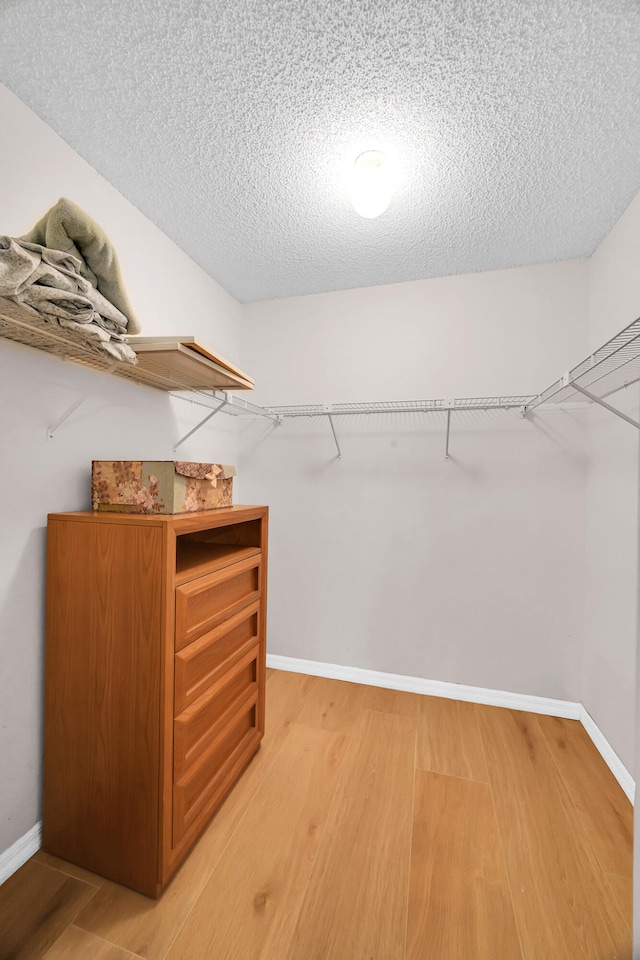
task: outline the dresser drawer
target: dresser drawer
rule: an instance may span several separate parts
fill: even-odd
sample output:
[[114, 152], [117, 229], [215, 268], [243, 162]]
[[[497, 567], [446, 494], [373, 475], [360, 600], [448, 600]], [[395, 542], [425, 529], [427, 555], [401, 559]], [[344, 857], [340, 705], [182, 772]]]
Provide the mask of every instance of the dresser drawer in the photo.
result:
[[177, 845], [185, 834], [196, 824], [203, 824], [221, 803], [229, 789], [259, 745], [261, 734], [256, 728], [256, 704], [254, 698], [245, 702], [240, 713], [232, 714], [208, 750], [192, 768], [174, 785], [173, 798], [173, 845]]
[[258, 642], [260, 637], [259, 618], [259, 601], [245, 608], [238, 613], [177, 652], [175, 658], [175, 681], [174, 716], [180, 714], [198, 698]]
[[261, 561], [259, 555], [231, 565], [214, 573], [182, 585], [176, 588], [176, 649], [179, 650], [259, 598], [260, 592]]
[[260, 649], [257, 645], [244, 656], [197, 700], [174, 720], [174, 777], [176, 781], [207, 752], [234, 718], [245, 712], [256, 699], [258, 688], [258, 677]]

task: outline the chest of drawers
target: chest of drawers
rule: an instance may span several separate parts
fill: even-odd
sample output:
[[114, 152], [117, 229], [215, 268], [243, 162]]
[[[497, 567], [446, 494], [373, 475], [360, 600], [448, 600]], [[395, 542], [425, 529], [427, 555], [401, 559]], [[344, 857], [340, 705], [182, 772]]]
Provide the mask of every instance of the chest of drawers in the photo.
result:
[[257, 750], [264, 730], [267, 507], [236, 506], [193, 514], [158, 516], [82, 512], [50, 515], [47, 539], [47, 580], [43, 845], [49, 852], [151, 896], [158, 896]]

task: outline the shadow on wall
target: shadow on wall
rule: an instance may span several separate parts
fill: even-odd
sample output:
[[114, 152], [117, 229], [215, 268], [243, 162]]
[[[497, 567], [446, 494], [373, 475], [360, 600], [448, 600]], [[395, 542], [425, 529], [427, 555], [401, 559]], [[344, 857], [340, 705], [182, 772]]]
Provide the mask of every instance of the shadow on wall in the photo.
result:
[[[13, 574], [6, 587], [0, 606], [0, 638], [14, 637], [15, 643], [3, 642], [3, 669], [0, 678], [0, 702], [4, 705], [0, 723], [0, 755], [8, 767], [0, 777], [4, 809], [19, 810], [22, 823], [17, 832], [12, 822], [0, 823], [0, 851], [41, 818], [41, 792], [29, 791], [30, 803], [25, 803], [24, 783], [32, 783], [35, 762], [41, 769], [44, 679], [45, 567], [46, 527], [31, 529], [20, 552], [19, 544], [14, 544], [14, 559]], [[24, 703], [25, 689], [30, 690], [29, 703]], [[8, 842], [3, 842], [5, 830]], [[12, 718], [11, 727], [7, 718]]]

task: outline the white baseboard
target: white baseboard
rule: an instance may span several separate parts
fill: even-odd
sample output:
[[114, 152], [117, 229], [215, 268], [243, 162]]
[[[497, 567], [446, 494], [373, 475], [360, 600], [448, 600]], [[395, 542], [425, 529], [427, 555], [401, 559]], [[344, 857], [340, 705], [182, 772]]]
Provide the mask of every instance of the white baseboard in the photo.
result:
[[381, 672], [349, 666], [331, 664], [267, 654], [267, 666], [281, 670], [331, 678], [380, 687], [451, 699], [491, 705], [573, 719], [580, 719], [581, 703], [477, 687], [460, 684]]
[[592, 741], [605, 761], [631, 803], [634, 804], [635, 792], [635, 781], [624, 764], [589, 713], [583, 705], [581, 711], [580, 720]]
[[631, 775], [591, 716], [581, 703], [446, 682], [387, 673], [354, 667], [268, 654], [267, 666], [280, 670], [349, 681], [362, 684], [513, 709], [576, 720], [582, 723], [591, 739], [630, 801], [634, 803], [635, 783]]
[[39, 822], [0, 855], [0, 885], [14, 873], [32, 856], [40, 849], [41, 843], [42, 824]]
[[[632, 804], [635, 796], [635, 783], [631, 775], [587, 710], [580, 703], [421, 678], [387, 673], [354, 667], [268, 654], [266, 666], [280, 670], [353, 682], [374, 686], [525, 711], [578, 720], [582, 723], [589, 736]], [[0, 885], [6, 880], [40, 848], [42, 827], [40, 821], [0, 855]]]

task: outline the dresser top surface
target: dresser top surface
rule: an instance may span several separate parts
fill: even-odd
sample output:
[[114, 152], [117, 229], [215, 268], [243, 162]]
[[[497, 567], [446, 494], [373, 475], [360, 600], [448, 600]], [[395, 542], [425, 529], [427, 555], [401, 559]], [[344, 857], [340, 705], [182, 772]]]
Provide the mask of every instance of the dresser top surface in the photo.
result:
[[154, 526], [161, 527], [166, 526], [173, 527], [178, 533], [198, 530], [267, 517], [269, 507], [262, 505], [234, 505], [232, 506], [203, 511], [177, 514], [143, 514], [89, 511], [77, 511], [48, 514], [49, 521], [69, 521]]

